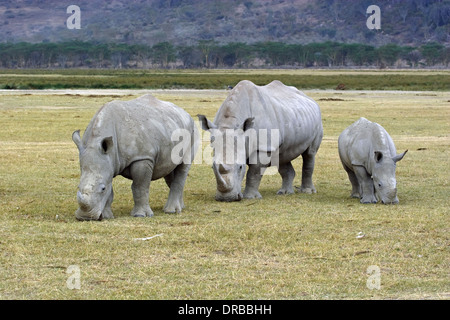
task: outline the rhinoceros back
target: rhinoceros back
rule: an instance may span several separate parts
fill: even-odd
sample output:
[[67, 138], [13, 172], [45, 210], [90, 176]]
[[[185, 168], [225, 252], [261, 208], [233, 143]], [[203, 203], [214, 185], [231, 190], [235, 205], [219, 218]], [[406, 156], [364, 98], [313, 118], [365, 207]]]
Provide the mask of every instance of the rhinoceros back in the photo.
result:
[[264, 86], [258, 86], [249, 81], [245, 80], [238, 83], [217, 112], [214, 122], [218, 127], [225, 127], [232, 128], [241, 123], [247, 118], [254, 117], [255, 130], [265, 129], [269, 131], [274, 129], [279, 130], [280, 142], [280, 157], [286, 156], [286, 161], [290, 161], [310, 147], [317, 151], [322, 138], [323, 132], [320, 109], [316, 102], [294, 87], [288, 86], [276, 80]]
[[193, 134], [194, 126], [192, 118], [182, 109], [169, 102], [159, 100], [148, 94], [133, 100], [127, 101], [113, 101], [104, 105], [96, 114], [89, 125], [83, 138], [85, 146], [98, 137], [112, 136], [116, 147], [116, 162], [115, 175], [119, 174], [133, 162], [141, 160], [150, 160], [155, 162], [154, 180], [167, 175], [177, 164], [171, 163], [171, 152], [175, 144], [171, 139], [172, 133], [178, 129], [184, 129]]
[[392, 139], [386, 130], [380, 125], [361, 117], [342, 132], [338, 140], [338, 149], [342, 161], [349, 167], [353, 164], [363, 164], [368, 167], [369, 157], [374, 151], [380, 151], [393, 157], [396, 155], [396, 149]]

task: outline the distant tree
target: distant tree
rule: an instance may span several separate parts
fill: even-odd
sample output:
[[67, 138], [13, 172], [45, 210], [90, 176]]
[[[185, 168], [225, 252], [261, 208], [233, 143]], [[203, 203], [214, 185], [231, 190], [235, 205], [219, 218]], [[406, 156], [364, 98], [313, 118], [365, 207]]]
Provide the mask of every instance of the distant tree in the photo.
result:
[[134, 45], [130, 46], [130, 51], [132, 55], [133, 59], [134, 59], [138, 62], [145, 68], [149, 67], [148, 66], [148, 63], [151, 56], [151, 48], [145, 45]]
[[383, 46], [382, 46], [377, 49], [377, 52], [380, 63], [383, 63], [389, 66], [392, 66], [399, 58], [400, 54], [402, 50], [401, 47], [395, 44], [388, 44]]
[[201, 51], [195, 46], [178, 46], [177, 50], [178, 54], [177, 55], [179, 59], [183, 62], [183, 66], [186, 68], [196, 68], [201, 66], [202, 64], [202, 58], [203, 56]]
[[158, 63], [160, 64], [162, 68], [167, 68], [170, 62], [174, 62], [176, 59], [176, 52], [174, 47], [171, 43], [167, 42], [162, 42], [157, 44], [152, 47], [152, 53], [154, 62]]
[[210, 68], [210, 56], [212, 49], [218, 44], [213, 40], [200, 40], [198, 43], [198, 47], [200, 51], [201, 51], [203, 55], [203, 59], [204, 65], [206, 68]]
[[328, 64], [328, 66], [344, 65], [345, 63], [345, 53], [344, 49], [345, 47], [344, 45], [340, 43], [327, 41], [328, 42], [323, 43], [324, 46], [322, 50], [322, 53]]
[[264, 42], [256, 44], [256, 48], [258, 53], [259, 53], [260, 57], [264, 58], [270, 65], [277, 66], [285, 65], [288, 61], [289, 57], [286, 44], [279, 42]]
[[96, 45], [92, 52], [93, 59], [95, 60], [96, 66], [98, 68], [102, 68], [107, 67], [110, 60], [110, 56], [111, 54], [110, 49], [107, 44], [100, 44]]
[[226, 55], [226, 53], [222, 46], [219, 46], [217, 43], [211, 47], [210, 56], [209, 61], [210, 59], [210, 64], [212, 64], [215, 68], [224, 66], [224, 59]]
[[427, 63], [428, 67], [429, 66], [435, 65], [438, 61], [442, 59], [444, 51], [444, 46], [441, 44], [434, 42], [432, 42], [427, 44], [420, 47], [420, 51], [422, 55], [425, 59]]
[[312, 58], [312, 65], [317, 66], [328, 66], [329, 64], [329, 58], [328, 54], [327, 49], [330, 45], [330, 43], [311, 43], [305, 46], [309, 52], [309, 55], [310, 63]]
[[420, 51], [416, 49], [412, 48], [414, 49], [410, 51], [409, 52], [406, 56], [405, 59], [410, 66], [413, 67], [417, 67], [418, 65], [420, 60], [422, 59], [422, 55]]
[[312, 66], [314, 62], [314, 49], [309, 45], [292, 45], [291, 47], [291, 51], [293, 56], [294, 62], [299, 64], [300, 66], [307, 67]]
[[119, 44], [117, 45], [112, 45], [110, 49], [111, 53], [111, 60], [114, 68], [121, 69], [126, 66], [126, 62], [127, 63], [130, 57], [130, 53], [126, 44]]
[[225, 55], [223, 59], [223, 62], [225, 66], [231, 67], [236, 66], [240, 67], [243, 63], [246, 57], [247, 59], [250, 54], [250, 48], [247, 44], [243, 43], [238, 43], [234, 42], [236, 43], [229, 43], [221, 47], [221, 49], [224, 53]]
[[405, 23], [406, 21], [406, 19], [408, 15], [409, 11], [407, 7], [402, 7], [398, 9], [398, 13], [401, 18], [402, 18], [402, 22]]
[[448, 67], [450, 63], [450, 47], [446, 47], [443, 51], [442, 62], [446, 65], [444, 66]]
[[344, 47], [344, 58], [352, 61], [356, 65], [361, 66], [373, 64], [376, 60], [376, 51], [375, 47], [369, 45], [361, 44], [345, 44]]

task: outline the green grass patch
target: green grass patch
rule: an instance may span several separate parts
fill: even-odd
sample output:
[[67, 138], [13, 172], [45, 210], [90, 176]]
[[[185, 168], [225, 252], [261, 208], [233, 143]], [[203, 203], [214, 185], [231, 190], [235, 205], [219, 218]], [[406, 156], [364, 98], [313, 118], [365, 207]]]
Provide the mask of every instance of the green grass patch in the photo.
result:
[[251, 70], [247, 72], [232, 70], [178, 70], [174, 71], [162, 70], [90, 70], [81, 69], [77, 70], [0, 70], [0, 89], [82, 89], [172, 89], [177, 88], [194, 89], [223, 89], [229, 86], [234, 86], [240, 81], [246, 79], [263, 86], [276, 78], [286, 84], [303, 89], [333, 89], [343, 84], [349, 90], [447, 90], [450, 86], [450, 71], [429, 71], [425, 72], [409, 71], [366, 71], [357, 72], [350, 70], [291, 70], [287, 72], [283, 70]]

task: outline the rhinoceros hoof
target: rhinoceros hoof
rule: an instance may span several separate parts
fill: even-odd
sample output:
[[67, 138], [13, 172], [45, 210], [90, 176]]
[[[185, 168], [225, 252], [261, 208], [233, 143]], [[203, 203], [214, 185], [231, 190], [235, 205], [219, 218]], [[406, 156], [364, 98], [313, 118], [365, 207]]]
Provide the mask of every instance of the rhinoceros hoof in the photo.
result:
[[105, 207], [105, 209], [102, 213], [102, 218], [105, 219], [113, 219], [114, 217], [112, 212], [111, 209], [106, 209]]
[[294, 187], [296, 188], [298, 192], [302, 193], [311, 194], [316, 193], [316, 189], [314, 187], [310, 188], [311, 187], [304, 187], [300, 186], [302, 187]]
[[167, 213], [171, 214], [176, 213], [181, 213], [182, 210], [184, 206], [179, 204], [173, 204], [171, 205], [166, 205], [163, 209], [164, 212]]
[[262, 195], [257, 191], [253, 191], [255, 192], [248, 192], [244, 193], [243, 197], [246, 199], [261, 199], [262, 197]]
[[351, 198], [355, 198], [360, 199], [361, 198], [360, 193], [352, 193], [351, 196]]
[[131, 215], [134, 217], [151, 217], [154, 215], [152, 210], [151, 210], [149, 206], [148, 208], [138, 208], [140, 209], [133, 208]]
[[373, 204], [377, 203], [377, 200], [374, 198], [365, 198], [363, 197], [360, 201], [360, 203], [365, 204]]
[[292, 188], [288, 189], [283, 189], [283, 188], [277, 191], [277, 195], [292, 194], [294, 194], [294, 190]]

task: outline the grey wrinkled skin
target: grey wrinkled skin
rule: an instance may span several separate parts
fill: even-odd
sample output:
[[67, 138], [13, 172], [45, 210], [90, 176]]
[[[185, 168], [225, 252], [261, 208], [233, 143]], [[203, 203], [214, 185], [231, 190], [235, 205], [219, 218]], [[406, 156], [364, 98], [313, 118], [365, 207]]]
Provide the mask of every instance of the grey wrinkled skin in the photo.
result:
[[[78, 187], [77, 198], [79, 206], [75, 216], [79, 220], [100, 220], [104, 218], [113, 218], [111, 207], [113, 196], [112, 181], [115, 176], [120, 175], [132, 180], [132, 189], [134, 204], [131, 215], [137, 217], [151, 217], [153, 213], [149, 205], [149, 194], [150, 182], [164, 177], [170, 190], [167, 202], [164, 208], [165, 213], [181, 212], [184, 206], [183, 197], [184, 184], [192, 161], [179, 161], [174, 163], [171, 156], [172, 148], [178, 143], [171, 140], [172, 133], [177, 129], [187, 129], [191, 134], [191, 146], [193, 146], [194, 132], [194, 122], [187, 112], [171, 103], [159, 100], [148, 94], [130, 101], [112, 101], [101, 107], [91, 120], [85, 131], [81, 140], [79, 129], [73, 133], [72, 138], [78, 148], [81, 173], [80, 183]], [[186, 151], [186, 157], [192, 160], [195, 152], [194, 148]]]
[[359, 198], [361, 203], [376, 203], [380, 201], [385, 204], [397, 204], [399, 201], [397, 195], [396, 177], [395, 176], [396, 163], [402, 159], [408, 150], [401, 154], [397, 155], [395, 146], [392, 139], [385, 129], [380, 125], [364, 118], [360, 118], [341, 133], [338, 140], [338, 148], [340, 159], [352, 185], [352, 190], [351, 197]]
[[[282, 178], [282, 185], [277, 194], [294, 194], [293, 181], [296, 173], [290, 161], [301, 155], [303, 159], [301, 192], [308, 193], [316, 193], [312, 180], [315, 157], [323, 137], [323, 130], [320, 109], [316, 102], [294, 87], [286, 86], [279, 81], [274, 81], [264, 86], [258, 86], [244, 79], [235, 86], [217, 112], [213, 123], [203, 115], [198, 115], [203, 129], [211, 133], [212, 146], [215, 155], [222, 154], [221, 160], [215, 159], [212, 167], [217, 183], [216, 201], [238, 201], [244, 198], [249, 199], [262, 198], [258, 190], [265, 168], [276, 165]], [[226, 148], [219, 150], [214, 145], [219, 139], [226, 140], [227, 130], [233, 132], [236, 141], [245, 140], [245, 148]], [[258, 132], [266, 130], [267, 141], [249, 142], [249, 132]], [[271, 130], [277, 130], [280, 141], [271, 141]], [[241, 185], [248, 165], [244, 193], [241, 192]], [[226, 161], [227, 155], [230, 151], [234, 157], [234, 161]], [[237, 161], [239, 152], [245, 152], [242, 162]], [[271, 161], [260, 161], [260, 156], [264, 156]], [[257, 155], [257, 161], [251, 161]]]

